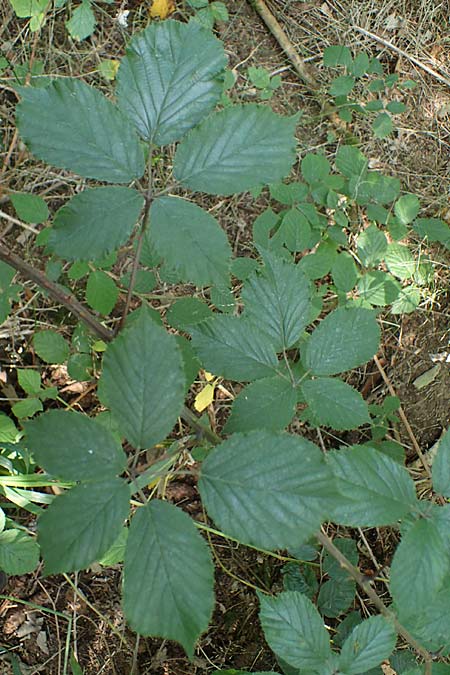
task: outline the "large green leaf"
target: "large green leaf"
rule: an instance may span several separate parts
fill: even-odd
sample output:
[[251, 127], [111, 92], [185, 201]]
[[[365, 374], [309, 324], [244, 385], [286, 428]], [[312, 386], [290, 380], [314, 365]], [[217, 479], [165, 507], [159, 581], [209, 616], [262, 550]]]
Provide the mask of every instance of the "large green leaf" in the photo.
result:
[[284, 548], [302, 543], [316, 531], [329, 511], [329, 506], [336, 494], [331, 474], [319, 449], [312, 443], [300, 437], [261, 430], [242, 434], [235, 434], [212, 451], [203, 463], [199, 489], [208, 513], [221, 529], [244, 543], [270, 549]]
[[231, 413], [224, 429], [225, 433], [244, 432], [264, 428], [274, 431], [284, 429], [291, 421], [294, 415], [297, 401], [297, 393], [290, 380], [279, 376], [275, 376], [256, 381], [243, 388], [233, 403]]
[[37, 567], [39, 563], [39, 547], [34, 537], [32, 537], [24, 532], [16, 529], [8, 529], [0, 533], [0, 568], [4, 573], [12, 575], [23, 575], [34, 571]]
[[38, 523], [38, 538], [45, 564], [45, 573], [50, 574], [75, 571], [83, 569], [99, 559], [108, 551], [119, 535], [129, 512], [129, 503], [130, 493], [129, 486], [120, 478], [110, 478], [103, 481], [87, 483], [83, 483], [57, 497], [40, 517]]
[[95, 420], [75, 411], [51, 410], [28, 422], [25, 426], [28, 445], [34, 456], [36, 463], [50, 473], [67, 480], [97, 480], [104, 477], [111, 477], [123, 472], [126, 465], [126, 457], [118, 441], [112, 432]]
[[277, 257], [270, 253], [264, 253], [263, 257], [265, 264], [262, 272], [256, 272], [249, 277], [244, 286], [242, 296], [245, 306], [245, 314], [254, 320], [262, 330], [266, 331], [272, 339], [277, 351], [289, 348], [297, 341], [308, 322], [310, 312], [311, 296], [310, 283], [299, 267]]
[[267, 377], [273, 375], [278, 363], [276, 353], [269, 336], [260, 330], [256, 324], [244, 318], [232, 316], [218, 315], [190, 329], [193, 340], [194, 348], [207, 369], [214, 374], [223, 376], [232, 380], [245, 381]]
[[174, 161], [174, 172], [175, 178], [191, 189], [211, 194], [228, 195], [280, 180], [288, 174], [295, 159], [295, 131], [297, 117], [283, 118], [277, 115], [269, 108], [263, 105], [251, 104], [231, 106], [222, 111], [211, 115], [197, 127], [191, 131], [178, 147]]
[[372, 448], [361, 446], [356, 446], [329, 453], [327, 457], [337, 481], [337, 486], [342, 496], [336, 501], [332, 520], [340, 524], [353, 527], [390, 525], [405, 515], [417, 504], [414, 484], [405, 468], [386, 455]]
[[215, 284], [227, 284], [229, 276], [229, 264], [231, 256], [231, 248], [224, 232], [215, 218], [198, 206], [186, 200], [175, 197], [160, 197], [153, 202], [150, 212], [150, 224], [148, 238], [156, 253], [162, 257], [167, 265], [175, 270], [181, 280], [200, 286]]
[[131, 123], [113, 104], [98, 91], [79, 80], [67, 78], [54, 81], [47, 88], [21, 87], [22, 100], [17, 109], [17, 124], [22, 137], [32, 153], [37, 157], [57, 167], [70, 170], [84, 177], [115, 183], [127, 183], [142, 176], [145, 167], [143, 151]]
[[435, 652], [443, 651], [448, 654], [450, 650], [450, 585], [448, 582], [437, 594], [434, 598], [430, 598], [426, 606], [419, 611], [406, 617], [400, 615], [399, 619], [414, 635], [419, 640], [429, 649]]
[[339, 308], [329, 314], [325, 318], [313, 332], [306, 346], [305, 361], [307, 367], [316, 375], [333, 375], [359, 366], [371, 359], [378, 349], [379, 344], [380, 332], [374, 311], [360, 308]]
[[260, 619], [266, 640], [273, 651], [290, 665], [310, 672], [320, 670], [331, 655], [329, 637], [322, 618], [313, 604], [306, 596], [296, 591], [285, 591], [274, 597], [260, 595]]
[[396, 633], [393, 625], [381, 616], [372, 616], [356, 626], [344, 642], [339, 659], [339, 671], [346, 675], [356, 675], [367, 672], [378, 665], [390, 656], [396, 644]]
[[117, 93], [118, 105], [134, 123], [140, 135], [147, 140], [157, 145], [164, 145], [180, 139], [187, 131], [198, 123], [217, 103], [222, 93], [223, 87], [220, 76], [226, 65], [226, 58], [222, 43], [197, 23], [193, 22], [187, 24], [169, 20], [161, 23], [153, 23], [146, 29], [132, 38], [120, 66], [117, 77]]
[[144, 202], [143, 197], [135, 190], [125, 187], [100, 187], [85, 190], [71, 198], [57, 213], [54, 220], [54, 226], [50, 233], [48, 244], [49, 248], [59, 256], [67, 260], [91, 260], [103, 257], [112, 250], [116, 249], [128, 239], [138, 218]]
[[207, 628], [214, 604], [213, 580], [213, 567], [208, 547], [196, 529], [191, 519], [181, 510], [166, 502], [154, 500], [144, 507], [138, 509], [131, 522], [125, 557], [124, 576], [124, 613], [131, 627], [140, 634], [174, 639], [181, 643], [188, 654], [192, 659], [195, 644], [201, 633]]
[[175, 337], [167, 333], [165, 329], [155, 324], [148, 311], [143, 306], [138, 316], [108, 347], [103, 360], [103, 370], [101, 378], [102, 393], [116, 420], [121, 433], [137, 448], [150, 447], [165, 438], [174, 425], [183, 405], [185, 386], [185, 380], [182, 356], [176, 344]]
[[397, 608], [403, 617], [419, 613], [431, 603], [441, 587], [449, 568], [449, 554], [445, 544], [435, 524], [431, 520], [420, 519], [405, 534], [395, 552], [391, 567], [390, 590]]
[[439, 442], [437, 454], [433, 462], [432, 471], [433, 487], [435, 491], [445, 497], [450, 498], [450, 432], [448, 429]]
[[332, 378], [318, 378], [314, 380], [306, 380], [301, 386], [301, 390], [312, 414], [313, 421], [318, 425], [326, 425], [338, 430], [354, 429], [370, 421], [368, 407], [361, 394], [349, 385], [341, 380]]

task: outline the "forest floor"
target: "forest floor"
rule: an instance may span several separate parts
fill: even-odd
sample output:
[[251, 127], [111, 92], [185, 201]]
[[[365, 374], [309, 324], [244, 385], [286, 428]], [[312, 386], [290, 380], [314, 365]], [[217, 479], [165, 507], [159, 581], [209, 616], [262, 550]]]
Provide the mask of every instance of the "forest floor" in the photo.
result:
[[[134, 652], [139, 675], [205, 675], [223, 667], [253, 671], [278, 670], [277, 664], [259, 629], [255, 588], [278, 589], [282, 587], [281, 563], [240, 546], [212, 539], [216, 560], [216, 609], [208, 632], [202, 637], [192, 664], [174, 643], [142, 638], [139, 642], [125, 626], [120, 601], [121, 567], [103, 568], [96, 566], [75, 576], [43, 578], [39, 573], [8, 579], [0, 603], [0, 674], [63, 675], [68, 644], [75, 649], [83, 675], [129, 675]], [[354, 54], [363, 51], [380, 59], [387, 71], [418, 83], [406, 95], [407, 111], [396, 118], [396, 131], [383, 141], [374, 138], [368, 121], [362, 117], [340, 132], [353, 135], [373, 167], [401, 179], [403, 189], [417, 194], [427, 215], [450, 221], [449, 187], [450, 155], [450, 3], [425, 0], [273, 0], [267, 5], [325, 93], [331, 73], [322, 67], [323, 49], [334, 44], [348, 45]], [[430, 250], [436, 266], [428, 297], [414, 313], [402, 316], [385, 313], [381, 354], [388, 381], [398, 395], [417, 442], [425, 452], [450, 424], [450, 363], [443, 362], [434, 379], [422, 390], [414, 386], [415, 379], [433, 367], [432, 354], [445, 355], [450, 348], [449, 260], [443, 247]], [[78, 76], [110, 93], [113, 89], [99, 74], [100, 60], [121, 58], [128, 36], [147, 25], [149, 0], [134, 0], [95, 5], [97, 25], [94, 35], [81, 43], [71, 40], [65, 28], [67, 8], [51, 12], [44, 28], [31, 34], [26, 20], [16, 18], [8, 0], [2, 0], [0, 11], [0, 52], [18, 65], [41, 59], [45, 74]], [[332, 122], [321, 116], [316, 94], [302, 81], [261, 18], [246, 0], [228, 1], [229, 21], [218, 26], [218, 36], [224, 41], [230, 64], [237, 76], [236, 90], [242, 101], [257, 100], [258, 93], [247, 80], [247, 67], [257, 66], [282, 75], [282, 85], [272, 97], [273, 108], [286, 114], [302, 113], [298, 128], [299, 156], [321, 148], [332, 161], [337, 143], [328, 141]], [[0, 154], [4, 182], [17, 190], [35, 190], [37, 194], [48, 194], [51, 211], [53, 194], [58, 207], [80, 187], [48, 167], [27, 163], [25, 147], [13, 141], [15, 95], [5, 78], [0, 85], [0, 116], [3, 120], [3, 143]], [[245, 198], [224, 199], [219, 217], [236, 252], [247, 255], [250, 225], [262, 204], [248, 203]], [[0, 328], [0, 355], [2, 369], [29, 361], [29, 326], [23, 318], [12, 331], [8, 326]], [[48, 375], [66, 389], [67, 401], [79, 400], [84, 411], [97, 402], [91, 391], [81, 388], [61, 370]], [[169, 487], [168, 497], [193, 513], [202, 509], [194, 484], [174, 481]], [[12, 229], [9, 233], [25, 255], [32, 255], [33, 231]], [[363, 376], [372, 379], [373, 396], [384, 397], [388, 387], [372, 363]], [[410, 436], [401, 424], [397, 430], [410, 458], [416, 457]], [[129, 10], [128, 28], [121, 29], [116, 18], [118, 11]], [[220, 398], [209, 409], [210, 419], [220, 418]], [[186, 16], [180, 2], [176, 0], [175, 20]], [[7, 199], [0, 197], [0, 208], [11, 215]], [[39, 318], [42, 326], [51, 320], [43, 311]], [[11, 224], [0, 216], [3, 229]], [[52, 305], [50, 317], [60, 310]], [[68, 636], [68, 616], [73, 622]], [[16, 656], [14, 668], [9, 655]]]

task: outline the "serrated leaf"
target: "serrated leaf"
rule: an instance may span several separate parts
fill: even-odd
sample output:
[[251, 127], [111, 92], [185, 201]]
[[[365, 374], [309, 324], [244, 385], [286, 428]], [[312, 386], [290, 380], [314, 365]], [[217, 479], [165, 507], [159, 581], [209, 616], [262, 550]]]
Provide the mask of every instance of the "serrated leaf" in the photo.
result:
[[224, 428], [225, 433], [242, 432], [265, 428], [273, 431], [282, 430], [290, 423], [294, 415], [296, 407], [296, 390], [290, 381], [279, 376], [259, 380], [243, 388], [233, 403], [231, 413]]
[[11, 418], [4, 413], [0, 413], [0, 443], [5, 442], [14, 443], [18, 436], [19, 432]]
[[96, 311], [105, 315], [110, 313], [114, 307], [117, 301], [119, 295], [119, 291], [113, 279], [105, 272], [101, 270], [96, 270], [91, 272], [88, 278], [86, 288], [86, 301], [89, 306]]
[[[337, 581], [341, 581], [350, 577], [347, 571], [341, 567], [340, 563], [327, 551], [325, 551], [322, 557], [322, 571], [331, 578]], [[353, 539], [336, 536], [333, 540], [333, 543], [338, 550], [349, 560], [352, 565], [357, 566], [358, 562], [358, 552], [356, 543]]]
[[161, 256], [170, 267], [176, 270], [181, 280], [201, 286], [228, 282], [231, 250], [227, 237], [216, 219], [207, 212], [192, 202], [176, 197], [160, 197], [153, 202], [150, 211], [150, 228], [147, 236], [157, 254]]
[[337, 151], [335, 161], [336, 167], [342, 174], [348, 178], [356, 177], [360, 179], [366, 174], [368, 166], [368, 160], [358, 148], [350, 145], [341, 145]]
[[395, 552], [392, 562], [390, 580], [390, 592], [398, 610], [403, 617], [419, 614], [432, 602], [441, 587], [449, 568], [449, 554], [446, 546], [435, 524], [431, 520], [419, 519], [405, 534]]
[[391, 314], [407, 313], [411, 313], [418, 307], [421, 298], [421, 294], [419, 289], [411, 285], [411, 286], [402, 287], [399, 292], [396, 299], [391, 306]]
[[341, 66], [350, 67], [352, 63], [352, 57], [350, 49], [348, 47], [339, 45], [332, 45], [324, 49], [323, 56], [323, 62], [324, 66], [329, 67], [335, 67], [341, 65]]
[[145, 167], [143, 151], [131, 124], [119, 110], [98, 91], [79, 80], [68, 78], [53, 81], [47, 88], [22, 87], [20, 91], [22, 99], [17, 108], [17, 124], [23, 140], [35, 156], [57, 167], [70, 170], [82, 176], [108, 182], [127, 183], [142, 176]]
[[450, 249], [450, 227], [445, 221], [435, 218], [418, 218], [413, 224], [413, 228], [421, 237], [425, 237], [430, 241], [434, 242], [436, 241], [442, 243], [446, 248]]
[[301, 166], [302, 174], [305, 180], [311, 185], [325, 180], [329, 175], [331, 167], [329, 161], [323, 155], [317, 154], [309, 153], [302, 159]]
[[310, 671], [320, 670], [331, 654], [328, 634], [322, 619], [313, 604], [307, 597], [296, 591], [286, 591], [274, 597], [260, 595], [260, 619], [266, 640], [271, 648], [285, 661], [292, 666]]
[[74, 9], [70, 20], [65, 22], [66, 27], [71, 37], [77, 41], [82, 41], [91, 35], [94, 31], [97, 22], [89, 0], [82, 0], [81, 4]]
[[154, 500], [137, 511], [131, 522], [125, 558], [124, 573], [124, 613], [131, 627], [140, 634], [155, 636], [176, 640], [182, 644], [189, 657], [192, 658], [196, 641], [208, 625], [214, 604], [213, 580], [213, 567], [208, 547], [187, 515], [173, 505], [159, 500]]
[[69, 355], [69, 346], [65, 339], [58, 333], [52, 330], [41, 331], [36, 332], [33, 337], [33, 345], [36, 352], [40, 358], [46, 362], [55, 364], [60, 363], [64, 363], [67, 359]]
[[383, 257], [387, 249], [388, 243], [385, 234], [372, 223], [358, 238], [357, 241], [357, 247], [358, 255], [363, 265], [367, 266], [371, 266], [378, 263]]
[[375, 306], [385, 306], [393, 303], [398, 299], [402, 289], [398, 281], [390, 274], [379, 270], [375, 270], [362, 275], [357, 286], [360, 297], [364, 300]]
[[215, 448], [203, 462], [199, 490], [208, 513], [222, 530], [244, 543], [268, 549], [277, 549], [304, 543], [318, 528], [329, 508], [334, 491], [332, 478], [318, 447], [303, 438], [266, 431], [253, 431], [246, 434], [235, 434]]
[[394, 126], [391, 116], [385, 112], [381, 112], [375, 119], [372, 125], [372, 128], [375, 138], [379, 138], [381, 139], [385, 138], [393, 132]]
[[180, 330], [184, 330], [190, 326], [195, 325], [212, 316], [212, 312], [206, 303], [195, 297], [184, 297], [174, 302], [168, 311], [166, 315], [167, 322], [172, 326]]
[[229, 379], [239, 381], [247, 381], [272, 376], [278, 364], [276, 353], [270, 337], [252, 322], [241, 317], [218, 315], [190, 329], [194, 348], [207, 370], [217, 375], [221, 375]]
[[397, 637], [394, 627], [388, 620], [381, 616], [372, 616], [356, 626], [344, 642], [339, 659], [339, 670], [346, 675], [357, 675], [361, 673], [365, 673], [378, 665], [390, 656], [395, 646]]
[[15, 529], [8, 529], [0, 533], [0, 569], [5, 573], [11, 575], [20, 575], [27, 574], [34, 571], [37, 567], [39, 563], [39, 546], [34, 538], [22, 531]]
[[332, 378], [317, 378], [319, 379], [305, 381], [301, 386], [302, 392], [315, 421], [319, 425], [329, 426], [338, 430], [354, 429], [370, 421], [367, 405], [360, 393], [341, 380]]
[[43, 406], [41, 401], [37, 398], [33, 397], [28, 398], [24, 399], [17, 402], [11, 407], [13, 414], [19, 419], [23, 419], [34, 416], [32, 415], [43, 410]]
[[305, 365], [316, 375], [333, 375], [361, 365], [371, 359], [378, 349], [380, 332], [376, 319], [376, 314], [370, 310], [359, 308], [339, 308], [326, 316], [315, 330], [308, 341], [305, 354]]
[[103, 361], [103, 370], [101, 378], [102, 391], [122, 433], [136, 449], [150, 447], [164, 439], [174, 425], [183, 405], [185, 385], [183, 362], [174, 337], [154, 322], [146, 310], [142, 308], [139, 312], [139, 316], [108, 346]]
[[297, 591], [305, 595], [312, 601], [317, 592], [318, 588], [318, 582], [315, 573], [311, 567], [306, 565], [301, 565], [291, 562], [284, 565], [282, 569], [283, 579], [283, 589], [287, 591]]
[[335, 78], [332, 82], [328, 90], [332, 96], [345, 96], [351, 92], [355, 84], [355, 77], [348, 75], [343, 75]]
[[389, 244], [386, 252], [384, 258], [386, 265], [390, 272], [400, 279], [407, 279], [412, 277], [416, 270], [417, 264], [413, 256], [408, 247], [397, 243]]
[[338, 254], [335, 259], [331, 269], [331, 274], [335, 285], [337, 289], [346, 293], [351, 291], [354, 287], [358, 278], [358, 272], [354, 261], [351, 255], [345, 251]]
[[190, 189], [218, 195], [231, 195], [262, 185], [278, 181], [288, 174], [295, 159], [295, 130], [297, 118], [282, 118], [264, 105], [251, 104], [247, 105], [234, 105], [211, 115], [188, 134], [186, 138], [179, 144], [174, 160], [174, 174], [176, 179]]
[[49, 211], [46, 203], [40, 196], [24, 193], [11, 194], [11, 201], [18, 216], [20, 218], [27, 223], [38, 224], [48, 219]]
[[332, 452], [327, 455], [330, 467], [336, 478], [341, 498], [336, 500], [332, 520], [339, 524], [355, 527], [388, 525], [394, 523], [408, 513], [417, 504], [414, 484], [405, 468], [386, 455], [372, 448], [361, 446]]
[[311, 298], [310, 283], [298, 266], [283, 260], [266, 251], [263, 255], [264, 267], [261, 272], [257, 271], [249, 277], [245, 283], [241, 296], [245, 306], [244, 316], [248, 316], [253, 321], [270, 336], [277, 351], [281, 351], [290, 347], [298, 340], [309, 321]]
[[28, 446], [33, 453], [37, 464], [53, 475], [69, 480], [96, 480], [103, 476], [113, 476], [122, 473], [126, 465], [126, 458], [120, 444], [112, 433], [94, 419], [73, 411], [51, 410], [25, 425]]
[[331, 579], [321, 585], [317, 601], [317, 607], [322, 615], [331, 618], [337, 618], [351, 606], [355, 597], [356, 591], [356, 584], [354, 580], [350, 579], [342, 579], [338, 581]]
[[450, 432], [448, 429], [440, 440], [436, 456], [433, 462], [432, 469], [432, 473], [433, 487], [436, 492], [441, 495], [448, 498], [450, 497]]
[[153, 0], [149, 13], [152, 18], [166, 19], [169, 15], [175, 11], [175, 5], [174, 0]]
[[214, 108], [222, 93], [221, 75], [227, 62], [222, 43], [197, 23], [191, 22], [187, 24], [170, 20], [162, 23], [152, 24], [142, 32], [134, 36], [130, 42], [117, 74], [117, 96], [119, 106], [133, 122], [142, 138], [158, 145], [164, 145], [180, 139], [190, 129], [196, 125]]
[[415, 194], [406, 194], [398, 199], [394, 206], [394, 210], [395, 214], [402, 225], [408, 225], [416, 218], [420, 210], [420, 202], [418, 198]]
[[87, 189], [71, 198], [56, 214], [53, 227], [50, 233], [48, 244], [49, 248], [59, 256], [67, 260], [93, 260], [102, 257], [116, 249], [128, 239], [143, 207], [144, 198], [136, 191], [128, 187], [103, 187]]
[[45, 11], [47, 4], [46, 0], [10, 0], [10, 3], [13, 8], [15, 13], [17, 17], [22, 18], [28, 18], [39, 14]]
[[51, 574], [81, 570], [98, 560], [107, 552], [119, 535], [129, 512], [129, 503], [130, 493], [129, 486], [120, 478], [110, 478], [98, 482], [82, 483], [57, 497], [40, 517], [38, 523], [38, 538], [45, 564], [45, 574]]
[[39, 392], [41, 388], [41, 378], [40, 374], [37, 370], [33, 370], [31, 367], [27, 369], [17, 369], [17, 375], [19, 384], [26, 393], [31, 395], [35, 394]]

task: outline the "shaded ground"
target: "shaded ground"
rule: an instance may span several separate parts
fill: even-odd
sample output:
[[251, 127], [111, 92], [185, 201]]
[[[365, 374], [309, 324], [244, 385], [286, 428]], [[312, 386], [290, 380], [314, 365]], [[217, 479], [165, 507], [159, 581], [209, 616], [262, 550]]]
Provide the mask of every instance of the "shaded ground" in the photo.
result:
[[[243, 668], [253, 671], [277, 669], [276, 663], [261, 634], [257, 618], [257, 601], [251, 585], [268, 590], [281, 589], [280, 562], [215, 539], [217, 604], [210, 629], [202, 639], [192, 665], [175, 644], [143, 639], [138, 642], [125, 627], [120, 609], [120, 569], [96, 568], [77, 576], [78, 596], [64, 577], [42, 578], [39, 573], [9, 580], [2, 592], [9, 597], [0, 603], [0, 673], [14, 673], [5, 652], [16, 656], [23, 675], [61, 675], [70, 652], [66, 643], [69, 616], [72, 621], [68, 644], [75, 647], [84, 675], [129, 675], [134, 653], [141, 675], [203, 675], [224, 667]], [[450, 166], [450, 88], [415, 63], [357, 30], [358, 26], [389, 42], [448, 79], [449, 48], [448, 31], [449, 2], [433, 5], [425, 0], [326, 2], [277, 2], [269, 5], [300, 55], [309, 63], [325, 90], [329, 74], [321, 68], [322, 49], [331, 44], [345, 44], [357, 51], [363, 50], [380, 58], [388, 70], [420, 84], [407, 95], [408, 111], [399, 118], [397, 133], [385, 141], [374, 141], [367, 120], [361, 119], [350, 128], [374, 166], [401, 179], [405, 189], [419, 194], [428, 213], [448, 218], [448, 173]], [[444, 362], [433, 380], [420, 390], [413, 385], [417, 378], [435, 365], [432, 356], [445, 354], [449, 348], [448, 260], [440, 248], [431, 252], [437, 264], [431, 295], [415, 314], [401, 318], [385, 316], [383, 350], [387, 374], [400, 399], [421, 449], [430, 447], [449, 423], [450, 397], [450, 365]], [[227, 2], [231, 21], [218, 28], [237, 75], [236, 94], [247, 102], [257, 97], [245, 78], [246, 68], [255, 64], [283, 74], [283, 87], [274, 96], [273, 107], [290, 115], [301, 109], [304, 121], [298, 132], [301, 153], [322, 148], [332, 157], [340, 138], [331, 143], [326, 139], [331, 122], [317, 117], [319, 110], [313, 93], [301, 82], [260, 19], [244, 0]], [[120, 2], [113, 6], [99, 5], [97, 30], [94, 38], [77, 45], [69, 40], [63, 25], [64, 11], [56, 12], [36, 42], [36, 57], [44, 61], [46, 73], [79, 75], [108, 91], [97, 70], [100, 59], [122, 56], [126, 35], [113, 20]], [[7, 183], [13, 189], [31, 189], [51, 195], [50, 208], [58, 208], [80, 187], [76, 180], [30, 161], [20, 144], [7, 156], [14, 133], [14, 93], [6, 86], [0, 90], [0, 113], [3, 118], [3, 148], [0, 158], [5, 164]], [[58, 308], [49, 306], [47, 315], [38, 308], [31, 318], [17, 312], [13, 324], [1, 329], [1, 366], [30, 360], [26, 345], [35, 321], [48, 326]], [[250, 226], [261, 204], [244, 197], [224, 200], [219, 215], [236, 253], [246, 255]], [[0, 49], [18, 64], [28, 60], [33, 40], [5, 2], [0, 10]], [[172, 500], [187, 509], [200, 509], [195, 484], [172, 485]], [[377, 539], [373, 533], [366, 534], [380, 564], [388, 561], [392, 534], [386, 533]], [[130, 32], [146, 25], [148, 2], [130, 2]], [[9, 236], [15, 236], [25, 254], [34, 235], [9, 228]], [[375, 378], [372, 394], [376, 400], [387, 394], [386, 383]], [[411, 460], [417, 457], [402, 425], [397, 428]], [[81, 404], [86, 409], [96, 401], [85, 395]], [[210, 415], [220, 414], [219, 400]], [[2, 235], [10, 224], [2, 220]], [[341, 128], [342, 140], [350, 130]], [[369, 363], [368, 374], [377, 372]], [[69, 400], [80, 392], [68, 392]]]

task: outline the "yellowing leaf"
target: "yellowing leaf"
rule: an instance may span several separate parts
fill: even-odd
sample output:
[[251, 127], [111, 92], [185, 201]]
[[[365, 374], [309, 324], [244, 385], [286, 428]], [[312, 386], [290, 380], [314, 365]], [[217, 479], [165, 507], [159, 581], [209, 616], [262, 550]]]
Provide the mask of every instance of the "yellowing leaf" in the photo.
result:
[[210, 382], [214, 380], [214, 375], [206, 371], [203, 371], [204, 376], [207, 382]]
[[105, 79], [112, 82], [115, 78], [120, 64], [120, 60], [110, 59], [106, 59], [101, 62], [99, 66], [99, 70], [101, 74]]
[[195, 399], [194, 404], [195, 409], [199, 412], [203, 412], [213, 401], [214, 399], [215, 383], [211, 384], [206, 384], [204, 388], [198, 393]]
[[153, 0], [152, 6], [149, 11], [151, 17], [155, 18], [165, 19], [176, 10], [174, 0]]

